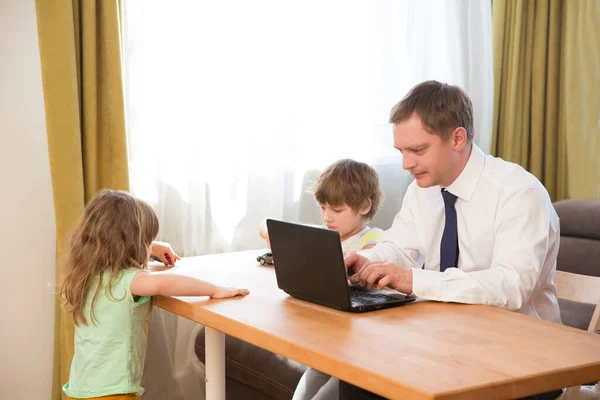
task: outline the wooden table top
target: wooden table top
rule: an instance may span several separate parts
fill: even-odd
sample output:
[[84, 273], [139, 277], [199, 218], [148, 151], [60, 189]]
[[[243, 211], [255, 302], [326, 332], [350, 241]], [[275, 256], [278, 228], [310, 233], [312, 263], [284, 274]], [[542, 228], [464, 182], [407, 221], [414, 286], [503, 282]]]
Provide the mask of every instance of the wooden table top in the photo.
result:
[[255, 258], [265, 251], [251, 251], [186, 258], [178, 261], [176, 267], [155, 273], [174, 273], [192, 276], [218, 284], [248, 288], [251, 292], [249, 296], [217, 301], [206, 297], [157, 297], [155, 305], [169, 311], [287, 357], [389, 398], [396, 399], [497, 399], [514, 398], [579, 384], [600, 380], [600, 336], [572, 328], [488, 306], [430, 302], [415, 302], [400, 307], [357, 314], [339, 311], [292, 298], [278, 288], [273, 267], [260, 265]]

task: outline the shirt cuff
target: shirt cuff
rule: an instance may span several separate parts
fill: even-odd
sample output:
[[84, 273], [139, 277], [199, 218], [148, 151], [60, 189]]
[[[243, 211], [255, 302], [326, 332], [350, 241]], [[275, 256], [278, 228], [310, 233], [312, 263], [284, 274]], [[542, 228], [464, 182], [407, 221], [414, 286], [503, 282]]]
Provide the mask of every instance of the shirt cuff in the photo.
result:
[[422, 299], [431, 300], [440, 300], [442, 292], [442, 273], [437, 271], [427, 270], [414, 268], [412, 269], [413, 283], [413, 294]]

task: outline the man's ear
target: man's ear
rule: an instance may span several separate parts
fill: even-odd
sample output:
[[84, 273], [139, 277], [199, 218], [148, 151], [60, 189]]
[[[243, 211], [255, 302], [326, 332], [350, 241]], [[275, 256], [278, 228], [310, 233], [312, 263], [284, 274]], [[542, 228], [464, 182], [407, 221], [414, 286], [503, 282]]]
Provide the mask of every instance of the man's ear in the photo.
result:
[[454, 147], [456, 151], [462, 151], [462, 149], [466, 146], [467, 142], [467, 134], [466, 130], [462, 127], [457, 127], [452, 133], [451, 139], [452, 137]]
[[363, 216], [364, 216], [370, 212], [372, 206], [372, 202], [371, 199], [368, 199], [363, 202], [363, 205], [359, 211], [359, 213]]

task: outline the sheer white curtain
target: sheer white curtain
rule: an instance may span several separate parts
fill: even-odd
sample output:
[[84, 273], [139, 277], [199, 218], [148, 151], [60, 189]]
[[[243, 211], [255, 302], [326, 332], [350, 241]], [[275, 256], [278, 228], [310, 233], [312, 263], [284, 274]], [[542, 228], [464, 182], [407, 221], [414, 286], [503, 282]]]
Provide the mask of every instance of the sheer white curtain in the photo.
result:
[[319, 0], [189, 1], [129, 0], [125, 2], [125, 65], [131, 184], [134, 194], [150, 202], [158, 213], [161, 225], [160, 238], [170, 242], [178, 253], [183, 256], [265, 247], [257, 233], [258, 222], [265, 217], [319, 223], [318, 209], [306, 189], [311, 178], [320, 169], [339, 158], [354, 158], [375, 165], [384, 181], [385, 213], [376, 216], [377, 225], [387, 229], [411, 176], [401, 170], [401, 155], [393, 149], [389, 112], [413, 85], [430, 78], [462, 86], [474, 101], [476, 141], [487, 153], [490, 146], [493, 90], [491, 44], [491, 2], [487, 0]]
[[430, 78], [462, 86], [475, 104], [476, 140], [484, 150], [489, 150], [492, 110], [491, 10], [489, 0], [471, 1], [328, 0], [280, 1], [275, 0], [237, 1], [126, 1], [126, 5], [126, 74], [131, 183], [133, 192], [154, 205], [161, 221], [161, 238], [170, 241], [179, 253], [186, 256], [264, 246], [256, 232], [259, 221], [266, 216], [285, 219], [318, 218], [318, 214], [302, 211], [301, 206], [317, 208], [311, 201], [300, 201], [306, 189], [306, 177], [337, 159], [349, 157], [375, 164], [401, 168], [400, 155], [393, 150], [391, 128], [387, 122], [390, 109], [413, 85]]

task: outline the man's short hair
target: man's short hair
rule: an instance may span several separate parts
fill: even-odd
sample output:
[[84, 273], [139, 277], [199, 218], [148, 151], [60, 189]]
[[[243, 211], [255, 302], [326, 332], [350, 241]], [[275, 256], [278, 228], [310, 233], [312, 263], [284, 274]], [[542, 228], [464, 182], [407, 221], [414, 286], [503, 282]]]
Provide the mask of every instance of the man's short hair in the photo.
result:
[[333, 206], [340, 206], [344, 204], [350, 206], [353, 210], [358, 211], [364, 206], [366, 201], [371, 200], [371, 208], [364, 218], [369, 221], [373, 218], [379, 206], [382, 196], [379, 186], [379, 178], [377, 172], [368, 164], [350, 159], [342, 159], [332, 164], [324, 171], [320, 175], [317, 179], [315, 186], [313, 190], [316, 201], [320, 204], [327, 204]]
[[473, 110], [472, 103], [468, 96], [461, 88], [431, 80], [419, 84], [412, 88], [402, 100], [392, 108], [390, 115], [390, 123], [395, 124], [408, 120], [415, 114], [419, 117], [425, 129], [428, 133], [440, 136], [446, 142], [454, 130], [459, 127], [464, 128], [467, 134], [467, 142], [471, 143], [474, 135], [473, 120]]

